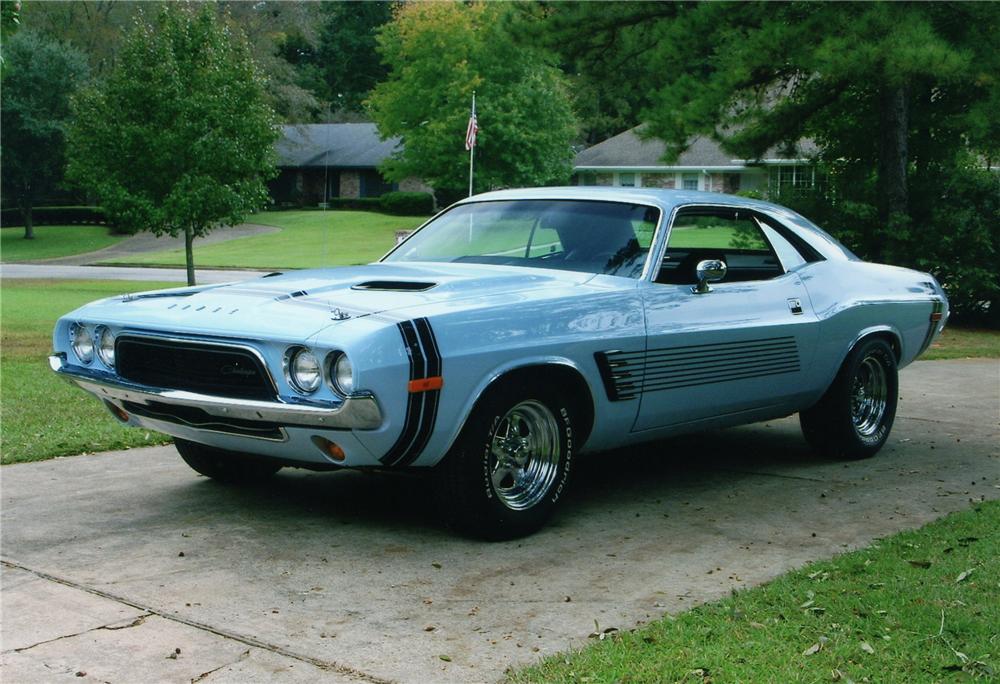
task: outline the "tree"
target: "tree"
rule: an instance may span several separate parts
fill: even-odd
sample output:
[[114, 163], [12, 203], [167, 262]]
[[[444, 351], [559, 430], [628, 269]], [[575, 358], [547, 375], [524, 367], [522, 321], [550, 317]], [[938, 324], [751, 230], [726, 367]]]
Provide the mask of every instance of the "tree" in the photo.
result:
[[211, 5], [196, 7], [169, 4], [161, 9], [154, 23], [140, 22], [125, 40], [115, 67], [103, 82], [81, 92], [75, 100], [75, 117], [69, 134], [69, 177], [96, 194], [115, 223], [126, 230], [150, 230], [156, 234], [184, 234], [188, 284], [194, 284], [193, 241], [218, 226], [237, 223], [267, 200], [266, 179], [274, 174], [274, 144], [278, 135], [274, 114], [265, 101], [263, 79], [250, 57], [245, 40], [219, 21]]
[[560, 67], [570, 80], [572, 102], [580, 123], [581, 141], [593, 145], [642, 123], [641, 111], [651, 103], [650, 96], [661, 82], [661, 76], [650, 68], [649, 57], [657, 45], [668, 22], [678, 11], [677, 3], [657, 2], [541, 3], [517, 3], [511, 17], [510, 28], [516, 40], [523, 45], [545, 45], [561, 57]]
[[253, 59], [266, 77], [265, 89], [269, 102], [284, 122], [311, 122], [321, 118], [329, 107], [317, 67], [309, 59], [303, 59], [297, 50], [304, 49], [311, 55], [316, 39], [316, 27], [320, 22], [322, 4], [313, 2], [289, 2], [270, 0], [251, 2], [228, 0], [217, 5], [220, 17], [236, 27], [246, 35]]
[[327, 90], [327, 94], [334, 110], [362, 111], [364, 101], [377, 83], [385, 78], [387, 71], [377, 52], [376, 37], [377, 30], [392, 19], [392, 2], [377, 1], [361, 3], [326, 3], [322, 5], [323, 19], [317, 38], [316, 63], [320, 66]]
[[456, 191], [467, 186], [468, 156], [463, 143], [473, 91], [477, 93], [477, 111], [481, 131], [476, 145], [476, 188], [550, 184], [568, 179], [572, 154], [570, 143], [575, 133], [575, 122], [568, 98], [565, 81], [546, 53], [514, 43], [503, 20], [512, 7], [501, 3], [412, 3], [397, 8], [394, 19], [379, 32], [379, 50], [390, 71], [386, 80], [375, 87], [368, 104], [382, 136], [401, 136], [406, 147], [386, 163], [383, 170], [393, 181], [418, 174], [438, 189]]
[[5, 195], [15, 197], [24, 220], [25, 239], [33, 239], [33, 205], [62, 180], [65, 167], [65, 132], [70, 114], [70, 95], [89, 76], [85, 58], [79, 51], [51, 40], [32, 31], [21, 31], [6, 41], [3, 88], [0, 92], [0, 125], [3, 131], [2, 174]]
[[2, 75], [5, 64], [5, 59], [2, 53], [2, 48], [9, 38], [16, 33], [20, 25], [20, 19], [21, 5], [20, 0], [0, 0], [0, 75]]
[[92, 73], [97, 77], [103, 76], [113, 65], [123, 32], [133, 23], [141, 3], [118, 0], [77, 0], [65, 1], [60, 0], [44, 2], [28, 2], [24, 8], [24, 24], [54, 40], [72, 45], [87, 56]]

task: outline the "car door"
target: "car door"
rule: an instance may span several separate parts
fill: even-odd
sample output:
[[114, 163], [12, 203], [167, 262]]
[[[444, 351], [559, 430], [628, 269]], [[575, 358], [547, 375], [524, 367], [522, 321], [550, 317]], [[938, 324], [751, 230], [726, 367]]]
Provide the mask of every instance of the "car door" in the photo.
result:
[[[801, 383], [815, 346], [818, 325], [806, 291], [796, 271], [809, 260], [759, 215], [731, 208], [687, 207], [676, 212], [659, 274], [641, 288], [647, 325], [647, 346], [644, 354], [623, 358], [641, 380], [640, 406], [634, 430], [646, 430], [785, 404], [794, 405], [797, 397], [810, 393]], [[726, 276], [703, 293], [695, 292], [697, 263], [706, 259], [720, 259], [728, 265]]]

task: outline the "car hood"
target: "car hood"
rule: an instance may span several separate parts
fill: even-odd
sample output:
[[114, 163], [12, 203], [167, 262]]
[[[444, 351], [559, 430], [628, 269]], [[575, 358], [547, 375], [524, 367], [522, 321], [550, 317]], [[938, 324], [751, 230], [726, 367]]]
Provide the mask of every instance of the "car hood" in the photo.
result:
[[445, 303], [476, 308], [489, 302], [491, 298], [537, 288], [555, 297], [595, 277], [590, 273], [472, 264], [373, 264], [361, 266], [298, 271], [220, 285], [164, 290], [110, 298], [85, 306], [72, 315], [123, 327], [267, 339], [305, 339], [331, 325], [379, 313], [398, 312], [400, 317], [420, 317], [420, 309]]

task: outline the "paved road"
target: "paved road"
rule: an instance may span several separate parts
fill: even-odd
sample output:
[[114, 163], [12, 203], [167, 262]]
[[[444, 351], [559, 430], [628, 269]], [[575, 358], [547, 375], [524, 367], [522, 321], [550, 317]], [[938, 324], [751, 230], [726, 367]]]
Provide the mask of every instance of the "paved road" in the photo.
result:
[[421, 479], [342, 472], [321, 474], [283, 471], [267, 489], [231, 489], [193, 475], [168, 447], [98, 454], [2, 468], [3, 665], [5, 682], [42, 682], [81, 673], [74, 681], [288, 681], [293, 682], [490, 681], [541, 656], [585, 644], [593, 626], [626, 628], [768, 580], [785, 571], [970, 506], [970, 502], [1000, 497], [1000, 361], [919, 362], [902, 373], [902, 402], [890, 444], [873, 460], [845, 464], [820, 460], [807, 450], [793, 418], [582, 459], [568, 504], [548, 528], [528, 540], [488, 545], [452, 536], [435, 525]]
[[[186, 270], [177, 268], [143, 268], [70, 265], [8, 263], [0, 265], [0, 278], [41, 279], [85, 279], [177, 282], [186, 283]], [[196, 269], [196, 282], [203, 284], [220, 283], [246, 279], [264, 275], [268, 271], [232, 270], [216, 270]]]

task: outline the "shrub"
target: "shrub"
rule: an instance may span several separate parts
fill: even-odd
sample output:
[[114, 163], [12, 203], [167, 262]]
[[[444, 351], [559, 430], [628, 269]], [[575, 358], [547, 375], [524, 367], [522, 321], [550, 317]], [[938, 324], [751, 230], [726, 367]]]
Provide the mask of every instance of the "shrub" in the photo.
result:
[[379, 211], [381, 208], [381, 202], [379, 197], [367, 197], [365, 198], [331, 198], [328, 202], [329, 208], [334, 209], [349, 209], [371, 211]]
[[381, 209], [387, 213], [401, 215], [428, 215], [434, 213], [434, 198], [432, 194], [425, 192], [408, 192], [396, 191], [384, 194], [381, 198]]
[[860, 200], [832, 196], [806, 189], [782, 195], [777, 201], [799, 212], [831, 233], [861, 257], [930, 272], [937, 278], [947, 293], [955, 322], [1000, 327], [1000, 280], [996, 275], [1000, 254], [1000, 175], [973, 165], [959, 166], [912, 183], [910, 197], [912, 219], [885, 227], [880, 222], [875, 204], [861, 193]]
[[[32, 213], [34, 225], [47, 225], [108, 224], [107, 216], [101, 207], [87, 206], [53, 206], [51, 207], [35, 207]], [[0, 222], [4, 227], [23, 226], [24, 222], [20, 209], [10, 208], [0, 211]]]

